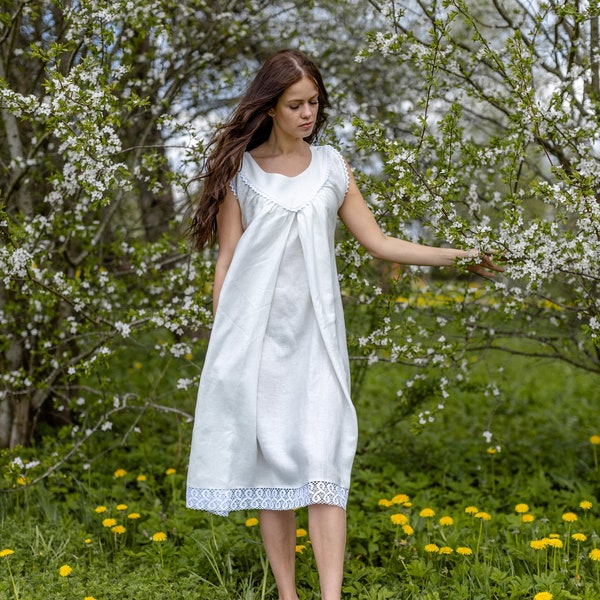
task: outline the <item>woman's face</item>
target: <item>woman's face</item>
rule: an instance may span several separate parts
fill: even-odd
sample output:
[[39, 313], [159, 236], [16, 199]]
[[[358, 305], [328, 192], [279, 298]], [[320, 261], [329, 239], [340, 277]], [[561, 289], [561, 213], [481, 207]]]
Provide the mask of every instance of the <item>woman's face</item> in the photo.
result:
[[312, 79], [304, 76], [302, 79], [288, 87], [279, 99], [274, 109], [269, 112], [273, 119], [273, 126], [276, 133], [298, 139], [307, 138], [313, 132], [319, 106], [318, 95], [318, 88]]

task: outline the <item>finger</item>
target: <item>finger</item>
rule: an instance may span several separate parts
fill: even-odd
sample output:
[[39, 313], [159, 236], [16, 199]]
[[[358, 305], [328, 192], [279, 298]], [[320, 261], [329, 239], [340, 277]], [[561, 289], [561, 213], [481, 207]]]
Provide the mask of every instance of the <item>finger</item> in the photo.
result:
[[493, 271], [500, 272], [504, 272], [505, 268], [499, 265], [490, 262], [486, 262], [484, 266], [488, 269], [495, 270]]
[[491, 265], [493, 260], [502, 261], [502, 262], [506, 261], [506, 257], [501, 250], [492, 249], [481, 254], [483, 259], [489, 261]]
[[499, 269], [494, 266], [496, 265], [490, 266], [486, 265], [485, 268], [481, 263], [476, 265], [472, 265], [468, 267], [468, 270], [474, 273], [483, 277], [490, 278], [495, 278], [495, 272], [491, 271], [487, 269], [504, 270], [500, 268]]
[[[481, 265], [498, 272], [504, 272], [505, 268], [492, 262], [492, 258], [491, 254], [482, 254], [482, 260]], [[496, 251], [491, 251], [494, 252]]]

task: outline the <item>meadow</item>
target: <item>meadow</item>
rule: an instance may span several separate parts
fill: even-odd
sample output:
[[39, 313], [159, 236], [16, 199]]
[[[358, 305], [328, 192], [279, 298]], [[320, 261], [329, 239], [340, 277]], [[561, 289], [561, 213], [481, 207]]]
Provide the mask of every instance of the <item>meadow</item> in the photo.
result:
[[[395, 395], [407, 374], [398, 365], [376, 364], [368, 369], [356, 399], [361, 433], [348, 509], [348, 539], [344, 597], [363, 600], [600, 599], [600, 468], [600, 391], [597, 376], [576, 371], [566, 365], [500, 355], [489, 359], [504, 366], [497, 396], [483, 393], [490, 368], [483, 361], [470, 385], [452, 395], [434, 421], [419, 427], [413, 408]], [[260, 540], [257, 512], [237, 513], [226, 519], [184, 509], [185, 474], [191, 423], [176, 413], [166, 413], [147, 407], [134, 415], [124, 410], [114, 416], [112, 429], [92, 436], [83, 449], [40, 483], [31, 486], [15, 466], [15, 452], [2, 454], [2, 490], [0, 497], [0, 600], [159, 600], [277, 599]], [[305, 509], [297, 511], [297, 577], [301, 600], [320, 598]], [[162, 372], [161, 387], [174, 389], [177, 376], [149, 357], [139, 357], [126, 363], [119, 376], [142, 389], [156, 387], [156, 372]], [[178, 409], [193, 413], [193, 391], [167, 399]], [[54, 448], [48, 437], [43, 447], [19, 450], [23, 464]], [[426, 381], [420, 393], [426, 398]]]

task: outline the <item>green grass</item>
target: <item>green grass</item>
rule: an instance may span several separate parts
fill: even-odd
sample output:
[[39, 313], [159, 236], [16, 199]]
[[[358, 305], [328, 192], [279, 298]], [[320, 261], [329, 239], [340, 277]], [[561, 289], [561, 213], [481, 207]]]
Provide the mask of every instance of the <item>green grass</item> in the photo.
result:
[[[419, 600], [448, 599], [534, 598], [537, 592], [548, 591], [556, 598], [600, 598], [599, 561], [590, 560], [589, 553], [598, 546], [600, 473], [590, 436], [600, 434], [599, 388], [597, 377], [577, 372], [566, 366], [498, 356], [490, 372], [482, 361], [471, 384], [455, 392], [433, 422], [421, 428], [396, 393], [408, 375], [396, 365], [374, 364], [368, 371], [357, 396], [360, 437], [348, 510], [348, 549], [344, 593], [346, 598]], [[226, 519], [184, 509], [185, 468], [192, 424], [172, 414], [133, 410], [115, 415], [112, 431], [95, 436], [70, 462], [37, 486], [18, 486], [14, 474], [3, 467], [3, 488], [13, 486], [16, 491], [0, 494], [0, 548], [15, 552], [0, 558], [0, 600], [166, 599], [277, 599], [256, 526], [246, 526], [246, 519], [256, 513], [237, 513]], [[158, 358], [147, 358], [146, 367], [113, 374], [117, 388], [122, 380], [141, 389], [160, 390], [164, 397], [182, 374], [180, 367], [166, 370]], [[305, 547], [297, 557], [300, 598], [304, 600], [319, 598], [315, 566], [308, 537], [299, 537], [298, 544]], [[498, 396], [486, 393], [486, 382], [501, 361], [504, 368]], [[169, 400], [181, 410], [193, 412], [194, 392], [176, 394]], [[416, 392], [420, 411], [437, 402], [427, 397], [427, 381]], [[531, 540], [551, 539], [553, 533], [562, 547], [531, 548]], [[526, 502], [535, 521], [524, 524], [514, 506]], [[297, 527], [307, 529], [306, 511], [299, 510]], [[399, 493], [409, 495], [409, 503], [389, 504]], [[103, 526], [104, 519], [112, 519], [126, 531]], [[581, 531], [587, 540], [578, 543], [570, 535]], [[406, 519], [413, 533], [392, 522]], [[465, 513], [467, 506], [477, 506], [479, 517]], [[423, 507], [434, 510], [434, 517], [419, 516]], [[426, 550], [426, 544], [434, 544], [448, 554]], [[68, 564], [73, 570], [63, 578], [58, 570]], [[561, 518], [569, 511], [578, 518], [570, 523]], [[451, 517], [452, 525], [440, 526], [441, 516]], [[152, 541], [155, 533], [165, 533], [166, 541]], [[588, 511], [579, 506], [585, 499], [593, 504]], [[484, 430], [494, 433], [490, 444], [483, 436]], [[114, 476], [118, 468], [127, 471], [123, 477]], [[137, 429], [129, 431], [135, 414]], [[21, 450], [23, 457], [36, 452]]]

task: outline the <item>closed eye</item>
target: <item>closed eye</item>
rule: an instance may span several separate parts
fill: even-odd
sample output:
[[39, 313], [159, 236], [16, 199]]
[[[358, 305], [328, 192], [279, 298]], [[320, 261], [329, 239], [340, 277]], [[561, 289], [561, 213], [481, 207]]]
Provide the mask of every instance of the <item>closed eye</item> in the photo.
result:
[[[294, 105], [289, 105], [289, 107], [290, 109], [295, 110], [299, 108], [300, 106], [300, 104], [292, 104]], [[310, 100], [309, 103], [311, 105], [318, 105], [319, 103], [318, 99], [314, 99], [316, 100]]]

